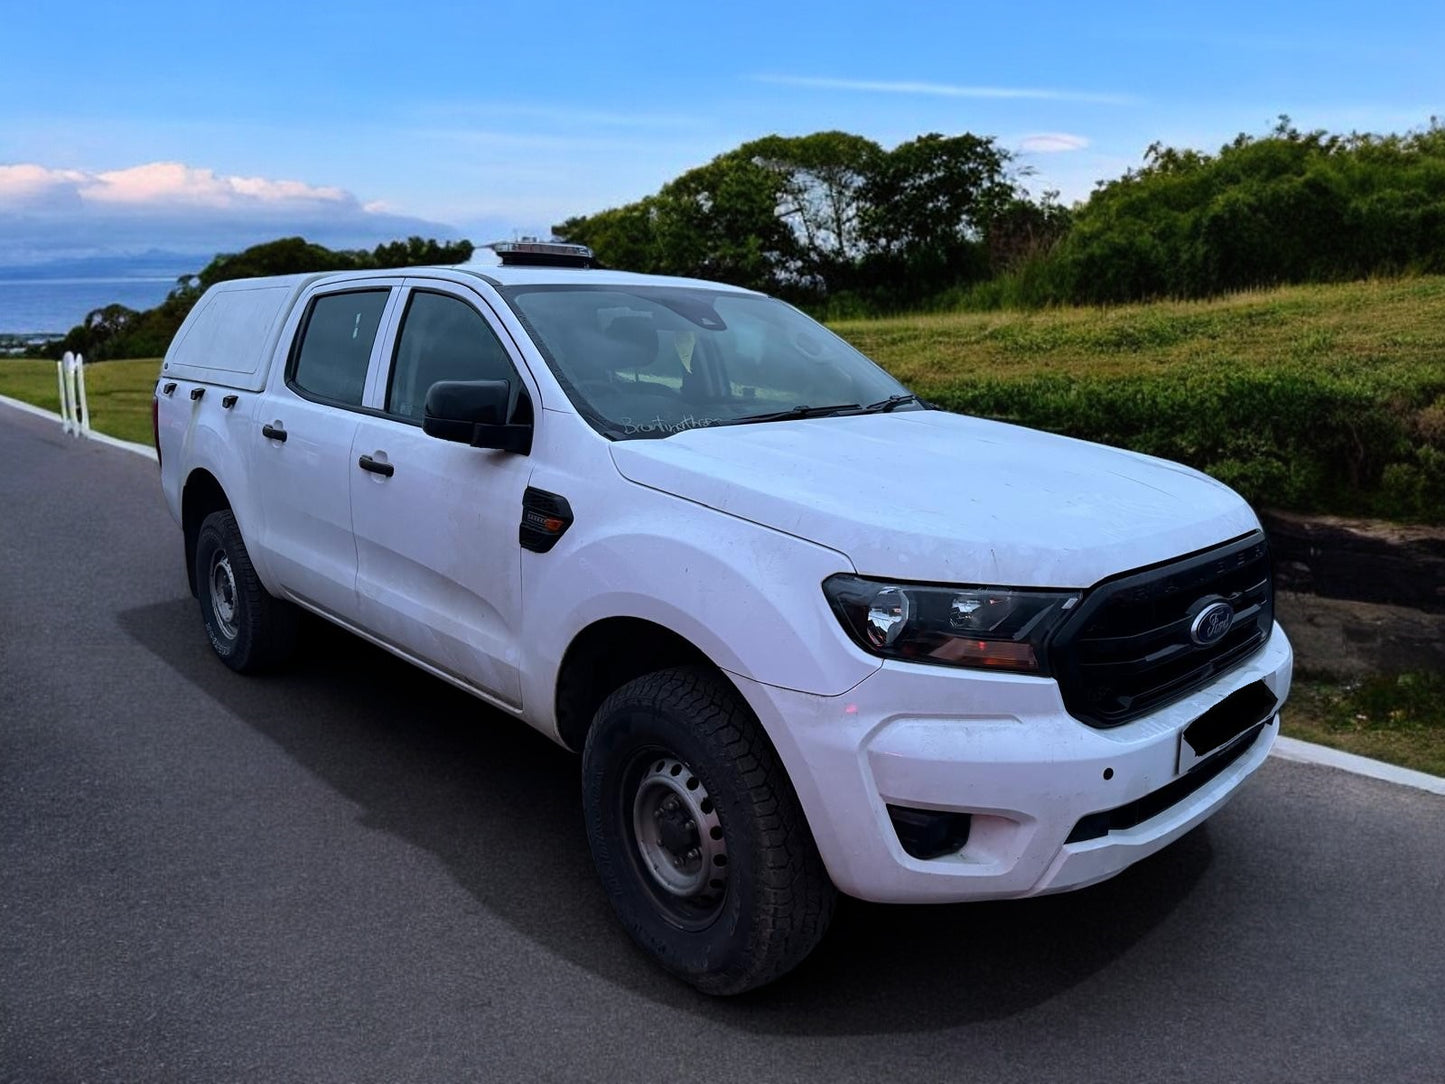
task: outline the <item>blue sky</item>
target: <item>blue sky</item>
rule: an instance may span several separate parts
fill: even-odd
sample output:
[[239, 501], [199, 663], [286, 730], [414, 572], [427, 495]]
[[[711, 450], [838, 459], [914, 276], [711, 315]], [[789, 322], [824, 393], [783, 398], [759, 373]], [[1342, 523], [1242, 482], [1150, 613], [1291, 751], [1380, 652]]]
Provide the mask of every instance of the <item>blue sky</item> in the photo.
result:
[[639, 198], [684, 170], [753, 137], [842, 128], [890, 145], [927, 131], [992, 135], [1035, 172], [1029, 187], [1059, 189], [1069, 201], [1136, 164], [1151, 141], [1213, 150], [1240, 131], [1263, 132], [1281, 112], [1303, 127], [1401, 132], [1445, 115], [1445, 3], [1100, 3], [734, 2], [723, 4], [594, 2], [232, 3], [0, 3], [0, 264], [150, 248], [205, 252], [297, 231], [331, 243], [369, 243], [401, 234], [451, 232], [478, 240], [544, 230], [557, 220]]

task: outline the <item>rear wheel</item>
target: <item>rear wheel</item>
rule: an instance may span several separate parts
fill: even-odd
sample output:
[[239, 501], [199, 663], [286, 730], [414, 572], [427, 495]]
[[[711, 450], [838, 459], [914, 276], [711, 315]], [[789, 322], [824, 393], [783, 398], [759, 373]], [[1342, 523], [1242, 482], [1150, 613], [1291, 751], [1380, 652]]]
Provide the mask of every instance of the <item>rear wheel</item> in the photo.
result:
[[699, 666], [656, 672], [628, 683], [603, 702], [587, 738], [583, 756], [585, 816], [593, 856], [605, 887], [624, 927], [662, 966], [709, 994], [736, 994], [774, 980], [798, 964], [825, 933], [836, 897], [788, 778], [758, 722], [723, 678]]
[[261, 671], [283, 662], [294, 650], [299, 615], [293, 606], [268, 594], [257, 576], [232, 512], [225, 510], [209, 514], [200, 526], [195, 553], [195, 576], [204, 626], [214, 651], [229, 667], [245, 674]]

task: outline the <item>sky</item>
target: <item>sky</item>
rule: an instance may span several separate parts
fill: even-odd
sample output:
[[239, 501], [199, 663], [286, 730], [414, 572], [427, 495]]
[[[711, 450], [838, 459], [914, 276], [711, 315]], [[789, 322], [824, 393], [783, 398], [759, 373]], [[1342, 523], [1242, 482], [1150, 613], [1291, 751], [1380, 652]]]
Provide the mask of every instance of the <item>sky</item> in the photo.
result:
[[1138, 166], [1151, 142], [1213, 151], [1240, 132], [1263, 134], [1282, 113], [1306, 130], [1402, 132], [1445, 117], [1445, 2], [1421, 0], [1169, 3], [973, 3], [735, 0], [725, 4], [444, 0], [191, 3], [0, 0], [0, 267], [158, 250], [209, 254], [296, 232], [332, 245], [368, 245], [413, 233], [484, 241], [547, 232], [555, 222], [641, 198], [682, 172], [752, 138], [841, 128], [891, 146], [926, 132], [989, 135], [1013, 153], [1031, 191], [1058, 190], [1066, 203], [1085, 198], [1096, 183]]

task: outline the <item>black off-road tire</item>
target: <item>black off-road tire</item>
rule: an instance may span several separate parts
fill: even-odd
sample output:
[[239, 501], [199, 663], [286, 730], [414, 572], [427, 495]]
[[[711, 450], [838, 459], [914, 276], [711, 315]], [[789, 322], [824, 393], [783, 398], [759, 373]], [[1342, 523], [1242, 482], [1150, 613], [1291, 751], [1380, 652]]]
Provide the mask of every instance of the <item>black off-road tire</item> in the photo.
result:
[[196, 543], [194, 572], [204, 626], [214, 652], [230, 667], [240, 673], [256, 673], [271, 669], [288, 659], [295, 649], [299, 613], [293, 605], [268, 594], [256, 574], [233, 514], [227, 510], [211, 513], [201, 524]]
[[[684, 667], [645, 675], [616, 690], [600, 707], [586, 739], [583, 756], [584, 815], [593, 858], [608, 895], [629, 934], [666, 969], [709, 995], [733, 995], [770, 983], [800, 963], [823, 937], [837, 899], [790, 781], [755, 716], [723, 677], [702, 667]], [[647, 866], [664, 852], [661, 833], [640, 844], [635, 824], [650, 822], [646, 795], [669, 793], [661, 785], [681, 786], [682, 805], [705, 813], [714, 853], [702, 855], [726, 873], [692, 899], [678, 899], [662, 889], [660, 876]], [[698, 807], [686, 806], [687, 796], [706, 795]]]

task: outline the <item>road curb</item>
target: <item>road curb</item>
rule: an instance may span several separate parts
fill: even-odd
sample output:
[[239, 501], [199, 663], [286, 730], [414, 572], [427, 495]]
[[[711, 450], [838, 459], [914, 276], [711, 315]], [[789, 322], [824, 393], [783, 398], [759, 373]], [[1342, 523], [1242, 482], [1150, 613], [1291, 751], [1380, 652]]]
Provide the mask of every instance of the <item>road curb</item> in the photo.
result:
[[1324, 766], [1445, 796], [1445, 779], [1427, 773], [1405, 768], [1298, 739], [1280, 736], [1270, 754], [1286, 760]]
[[[148, 445], [123, 440], [92, 429], [88, 431], [84, 438], [122, 449], [147, 458], [154, 462], [159, 462], [156, 450]], [[18, 410], [64, 424], [60, 414], [36, 406], [30, 403], [0, 394], [0, 402]]]

